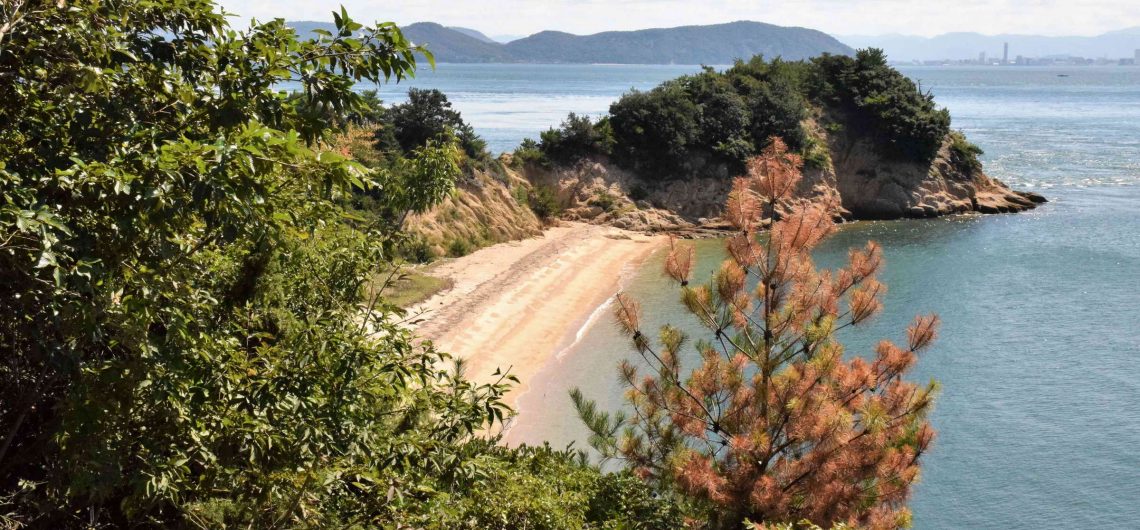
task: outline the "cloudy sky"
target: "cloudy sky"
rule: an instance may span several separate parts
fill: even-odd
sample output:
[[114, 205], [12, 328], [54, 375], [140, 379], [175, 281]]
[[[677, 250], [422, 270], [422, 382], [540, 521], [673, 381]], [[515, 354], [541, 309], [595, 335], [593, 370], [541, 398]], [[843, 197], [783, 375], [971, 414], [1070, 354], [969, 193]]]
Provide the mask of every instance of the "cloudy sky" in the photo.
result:
[[[1140, 26], [1140, 3], [1136, 0], [1073, 0], [1066, 2], [1047, 0], [723, 0], [689, 1], [665, 0], [484, 0], [341, 0], [353, 17], [362, 20], [391, 20], [401, 24], [429, 21], [474, 28], [490, 35], [526, 35], [549, 28], [580, 34], [604, 31], [750, 20], [815, 28], [835, 35], [866, 35], [896, 33], [930, 36], [954, 31], [974, 31], [988, 34], [1019, 33], [1054, 35], [1092, 35], [1127, 27]], [[330, 11], [340, 3], [309, 0], [219, 0], [226, 9], [243, 17], [271, 18], [282, 17], [291, 20], [330, 20]]]

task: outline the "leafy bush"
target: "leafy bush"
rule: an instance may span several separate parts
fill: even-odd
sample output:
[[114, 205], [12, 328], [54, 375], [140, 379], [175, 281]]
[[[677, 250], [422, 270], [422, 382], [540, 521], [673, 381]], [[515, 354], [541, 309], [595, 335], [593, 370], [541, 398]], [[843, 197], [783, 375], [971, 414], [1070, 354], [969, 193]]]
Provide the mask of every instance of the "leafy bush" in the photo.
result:
[[960, 170], [969, 175], [974, 175], [982, 172], [982, 164], [979, 158], [984, 152], [980, 147], [968, 141], [960, 131], [953, 131], [950, 136], [951, 143], [950, 144], [951, 162]]
[[539, 148], [548, 159], [563, 164], [570, 163], [587, 156], [599, 154], [609, 154], [613, 143], [613, 134], [608, 120], [604, 118], [595, 123], [587, 116], [570, 113], [558, 129], [552, 128], [541, 133]]
[[618, 161], [652, 179], [681, 177], [699, 173], [709, 173], [726, 176], [742, 173], [747, 159], [765, 145], [770, 137], [784, 137], [793, 148], [802, 148], [806, 137], [800, 123], [806, 115], [807, 102], [800, 92], [802, 72], [807, 66], [803, 63], [767, 62], [758, 57], [747, 63], [740, 62], [723, 73], [718, 73], [710, 68], [699, 74], [670, 81], [648, 92], [631, 92], [611, 106], [611, 122], [615, 139], [614, 151]]
[[812, 60], [815, 66], [810, 91], [815, 98], [845, 114], [852, 134], [868, 135], [881, 154], [898, 159], [927, 164], [935, 157], [943, 139], [950, 131], [950, 116], [947, 110], [936, 108], [931, 92], [922, 93], [910, 79], [888, 65], [885, 56], [880, 49], [859, 50], [855, 57], [825, 55]]
[[426, 239], [418, 235], [408, 235], [399, 243], [398, 250], [400, 256], [409, 262], [420, 264], [428, 263], [435, 259], [436, 257], [431, 245]]
[[673, 502], [662, 497], [645, 483], [627, 471], [604, 475], [597, 481], [594, 494], [589, 501], [586, 517], [590, 522], [605, 522], [599, 528], [614, 529], [664, 530], [684, 527], [680, 508]]
[[782, 138], [791, 149], [807, 157], [810, 167], [825, 167], [826, 146], [813, 150], [803, 123], [812, 106], [826, 109], [839, 120], [825, 127], [834, 134], [845, 130], [861, 138], [866, 137], [883, 156], [922, 163], [932, 160], [949, 129], [950, 120], [948, 112], [935, 106], [932, 94], [920, 92], [913, 82], [886, 64], [885, 58], [879, 50], [862, 50], [854, 57], [826, 55], [810, 61], [767, 61], [758, 56], [747, 62], [739, 61], [721, 74], [707, 67], [702, 73], [671, 80], [647, 92], [632, 91], [611, 105], [609, 123], [613, 132], [613, 153], [617, 162], [651, 180], [678, 178], [701, 174], [726, 177], [743, 173], [745, 161], [765, 147], [770, 137]]
[[[435, 205], [455, 186], [457, 147], [432, 139], [389, 166], [369, 168], [326, 146], [359, 96], [350, 91], [359, 79], [376, 82], [410, 75], [420, 54], [391, 23], [365, 28], [340, 11], [335, 30], [303, 42], [280, 20], [233, 32], [211, 2], [41, 2], [7, 28], [0, 56], [0, 78], [22, 81], [0, 84], [0, 285], [0, 426], [0, 520], [38, 528], [166, 528], [407, 527], [406, 520], [438, 520], [429, 510], [443, 495], [485, 487], [481, 468], [496, 458], [472, 440], [507, 413], [501, 397], [509, 380], [477, 386], [460, 377], [448, 357], [395, 324], [403, 311], [370, 290], [376, 272], [390, 269], [400, 238], [397, 219]], [[291, 78], [303, 83], [298, 97], [282, 98], [273, 87]], [[359, 197], [385, 215], [365, 216], [345, 208]], [[383, 190], [361, 197], [357, 190]]]
[[[392, 106], [386, 113], [385, 124], [390, 126], [392, 136], [404, 152], [411, 152], [431, 141], [440, 141], [452, 135], [458, 139], [466, 155], [471, 158], [481, 158], [486, 156], [486, 144], [462, 118], [460, 113], [453, 109], [445, 94], [437, 89], [425, 89], [413, 88], [408, 91], [408, 101]], [[386, 132], [378, 133], [377, 142], [384, 145]]]
[[531, 188], [529, 198], [529, 206], [538, 218], [544, 220], [549, 220], [558, 216], [562, 212], [562, 207], [555, 193], [551, 188], [544, 186], [535, 186]]
[[465, 239], [457, 238], [449, 242], [448, 247], [448, 254], [452, 257], [461, 257], [467, 255], [472, 251], [475, 245]]
[[693, 166], [693, 152], [700, 144], [700, 131], [698, 121], [700, 110], [695, 102], [691, 100], [681, 80], [673, 80], [647, 92], [634, 91], [625, 95], [610, 107], [610, 121], [615, 141], [613, 152], [619, 162], [648, 178], [663, 179], [687, 175]]
[[589, 465], [581, 452], [553, 449], [548, 446], [508, 448], [481, 441], [467, 445], [469, 452], [482, 458], [481, 479], [461, 482], [447, 493], [432, 499], [423, 508], [423, 519], [408, 518], [402, 521], [411, 528], [518, 529], [609, 529], [672, 530], [683, 527], [680, 513], [670, 501], [659, 497], [643, 482], [625, 473], [613, 475], [602, 474], [596, 467]]
[[550, 162], [539, 146], [539, 144], [532, 139], [526, 137], [514, 151], [511, 161], [512, 166], [516, 168], [522, 168], [529, 164], [541, 166], [548, 166]]
[[601, 208], [604, 212], [612, 212], [617, 207], [618, 201], [617, 197], [605, 190], [599, 190], [594, 197], [589, 200], [587, 204]]
[[511, 187], [511, 194], [517, 204], [521, 206], [529, 206], [529, 201], [530, 191], [526, 186], [520, 185], [516, 185]]
[[830, 152], [827, 147], [818, 140], [814, 138], [809, 138], [806, 142], [803, 152], [803, 160], [805, 168], [816, 169], [826, 169], [831, 167], [831, 161]]

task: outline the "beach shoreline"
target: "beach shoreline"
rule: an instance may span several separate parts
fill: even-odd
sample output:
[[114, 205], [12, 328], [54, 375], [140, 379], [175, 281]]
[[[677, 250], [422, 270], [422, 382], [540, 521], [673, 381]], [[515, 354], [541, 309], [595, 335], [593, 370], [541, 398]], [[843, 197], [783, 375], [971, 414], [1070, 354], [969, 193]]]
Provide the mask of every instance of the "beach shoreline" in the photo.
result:
[[421, 338], [432, 341], [437, 348], [466, 361], [466, 377], [480, 384], [497, 381], [496, 370], [509, 371], [521, 381], [504, 397], [507, 403], [517, 410], [518, 399], [529, 390], [530, 381], [576, 341], [581, 331], [603, 316], [598, 312], [621, 287], [622, 277], [645, 261], [653, 252], [665, 246], [668, 237], [648, 235], [610, 227], [576, 223], [564, 223], [546, 230], [540, 237], [494, 245], [433, 267], [432, 274], [450, 280], [452, 287], [408, 309], [418, 322], [414, 327]]

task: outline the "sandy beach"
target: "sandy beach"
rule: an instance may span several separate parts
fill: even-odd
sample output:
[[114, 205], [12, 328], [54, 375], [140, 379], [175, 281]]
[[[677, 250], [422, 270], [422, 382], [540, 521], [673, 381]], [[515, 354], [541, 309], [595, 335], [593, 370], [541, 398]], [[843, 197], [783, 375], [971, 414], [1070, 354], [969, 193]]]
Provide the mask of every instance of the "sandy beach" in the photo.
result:
[[549, 229], [540, 237], [495, 245], [433, 268], [433, 275], [449, 278], [454, 287], [410, 308], [411, 314], [422, 313], [416, 329], [423, 338], [433, 340], [437, 348], [467, 360], [466, 376], [478, 382], [492, 382], [496, 369], [508, 370], [522, 381], [506, 398], [511, 405], [527, 388], [527, 382], [560, 351], [571, 343], [578, 331], [594, 311], [617, 292], [623, 275], [634, 268], [667, 242], [665, 236], [648, 236], [614, 228], [575, 223], [566, 223]]

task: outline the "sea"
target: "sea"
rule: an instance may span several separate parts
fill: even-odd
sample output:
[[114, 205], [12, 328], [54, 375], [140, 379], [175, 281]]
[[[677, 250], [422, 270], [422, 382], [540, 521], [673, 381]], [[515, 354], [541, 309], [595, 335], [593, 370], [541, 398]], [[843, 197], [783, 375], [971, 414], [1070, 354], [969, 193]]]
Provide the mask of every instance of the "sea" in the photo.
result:
[[[917, 313], [937, 312], [944, 322], [938, 344], [923, 356], [911, 377], [921, 382], [936, 378], [943, 388], [930, 418], [938, 434], [910, 503], [917, 529], [993, 528], [1004, 529], [1135, 528], [1140, 525], [1140, 67], [899, 67], [952, 112], [953, 124], [983, 149], [986, 172], [1016, 188], [1044, 194], [1050, 202], [1028, 213], [846, 224], [816, 252], [819, 265], [840, 266], [847, 250], [873, 238], [883, 246], [887, 264], [881, 278], [889, 287], [884, 311], [874, 322], [841, 335], [851, 355], [867, 353], [880, 338], [903, 340], [905, 327]], [[649, 88], [669, 78], [699, 71], [700, 66], [558, 65], [440, 65], [409, 83], [386, 86], [381, 93], [388, 102], [399, 102], [408, 86], [440, 88], [496, 152], [509, 151], [521, 141], [559, 123], [569, 111], [599, 117], [624, 91]], [[533, 380], [519, 401], [519, 413], [506, 441], [586, 448], [586, 435], [566, 395], [576, 387], [605, 409], [616, 410], [624, 403], [616, 365], [635, 354], [603, 307], [567, 334], [567, 347]], [[701, 329], [679, 304], [677, 289], [661, 275], [663, 256], [657, 254], [640, 267], [630, 266], [623, 277], [624, 289], [644, 303], [648, 330], [670, 322], [701, 338]], [[698, 241], [698, 276], [710, 274], [724, 257], [720, 240]]]

